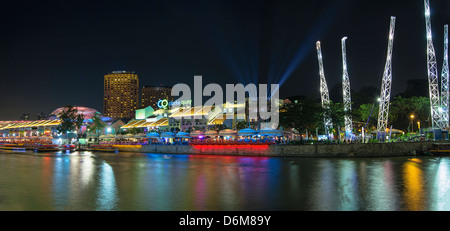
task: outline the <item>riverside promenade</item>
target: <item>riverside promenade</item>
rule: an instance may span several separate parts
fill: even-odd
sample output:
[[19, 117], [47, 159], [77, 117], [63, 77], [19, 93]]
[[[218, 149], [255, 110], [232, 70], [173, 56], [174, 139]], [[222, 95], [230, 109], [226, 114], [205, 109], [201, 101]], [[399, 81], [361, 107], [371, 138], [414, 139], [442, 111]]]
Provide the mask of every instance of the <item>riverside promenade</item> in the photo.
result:
[[150, 153], [173, 154], [194, 154], [217, 155], [242, 156], [303, 157], [384, 157], [411, 156], [422, 155], [430, 150], [434, 144], [449, 144], [448, 141], [418, 141], [414, 142], [373, 143], [333, 144], [320, 144], [298, 145], [147, 145], [128, 147], [122, 146], [118, 147], [120, 152], [135, 152]]

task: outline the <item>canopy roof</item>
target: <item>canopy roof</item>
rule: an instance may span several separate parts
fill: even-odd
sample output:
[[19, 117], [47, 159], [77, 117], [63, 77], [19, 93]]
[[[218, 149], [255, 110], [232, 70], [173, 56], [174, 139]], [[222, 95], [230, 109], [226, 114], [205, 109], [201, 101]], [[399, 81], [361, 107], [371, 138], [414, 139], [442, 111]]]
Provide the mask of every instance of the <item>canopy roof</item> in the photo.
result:
[[226, 119], [226, 114], [224, 114], [220, 117], [222, 118], [218, 118], [221, 116], [218, 116], [211, 120], [208, 124], [211, 125], [219, 125], [223, 124]]
[[226, 129], [219, 132], [220, 137], [221, 136], [232, 136], [236, 135], [236, 131], [234, 130], [228, 129]]
[[160, 136], [160, 134], [156, 132], [150, 132], [152, 133], [148, 133], [146, 136], [149, 138], [159, 138]]
[[191, 138], [192, 137], [204, 136], [204, 132], [199, 130], [196, 131], [190, 133]]
[[154, 127], [167, 126], [168, 124], [168, 119], [166, 118], [161, 118], [155, 121], [148, 121], [148, 122], [145, 120], [134, 120], [123, 126], [120, 128], [133, 128], [150, 127]]
[[0, 128], [2, 130], [9, 129], [22, 128], [35, 127], [54, 126], [61, 124], [62, 123], [58, 120], [38, 120], [36, 121], [29, 121], [17, 123], [12, 123]]
[[275, 129], [269, 128], [265, 128], [267, 129], [262, 129], [258, 131], [258, 135], [265, 136], [283, 136], [283, 132]]
[[214, 136], [218, 136], [218, 132], [213, 130], [208, 130], [210, 131], [205, 132], [205, 136], [209, 136], [210, 137]]
[[143, 133], [139, 133], [139, 134], [134, 135], [134, 138], [145, 138], [146, 136], [147, 135]]
[[161, 137], [166, 138], [171, 138], [175, 137], [175, 134], [171, 132], [164, 132], [166, 133], [162, 133], [161, 136]]
[[200, 107], [184, 108], [180, 108], [180, 110], [169, 116], [173, 118], [182, 117], [186, 117], [197, 116], [208, 115], [208, 114], [211, 110], [214, 107], [212, 106], [203, 106], [205, 107]]
[[255, 135], [256, 133], [256, 131], [250, 128], [246, 128], [241, 130], [237, 133], [242, 136]]
[[176, 137], [183, 138], [189, 138], [190, 136], [190, 134], [185, 132], [178, 132], [176, 135]]
[[137, 127], [142, 124], [146, 122], [145, 118], [144, 120], [135, 120], [131, 121], [125, 125], [120, 128], [132, 128]]

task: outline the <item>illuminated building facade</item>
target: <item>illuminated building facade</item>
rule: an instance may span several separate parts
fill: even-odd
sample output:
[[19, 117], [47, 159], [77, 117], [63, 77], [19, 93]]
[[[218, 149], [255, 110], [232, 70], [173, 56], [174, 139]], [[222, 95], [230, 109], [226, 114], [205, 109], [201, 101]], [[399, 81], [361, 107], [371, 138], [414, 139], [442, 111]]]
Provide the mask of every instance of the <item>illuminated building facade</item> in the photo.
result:
[[[258, 118], [251, 118], [250, 114], [255, 115], [259, 112], [267, 111], [271, 111], [271, 102], [267, 101], [267, 109], [257, 107], [253, 108], [249, 108], [249, 99], [247, 98], [245, 102], [241, 103], [233, 102], [235, 103], [226, 102], [221, 105], [221, 110], [215, 110], [215, 106], [196, 106], [192, 107], [192, 100], [174, 101], [169, 101], [161, 97], [157, 102], [156, 108], [152, 108], [151, 113], [146, 113], [144, 108], [139, 110], [144, 116], [138, 116], [134, 119], [122, 127], [122, 129], [139, 128], [149, 131], [172, 132], [190, 132], [198, 130], [202, 131], [215, 130], [232, 129], [239, 130], [243, 121], [246, 127], [251, 127], [259, 131], [261, 122], [271, 122]], [[290, 101], [279, 99], [279, 106], [289, 102]]]
[[139, 80], [138, 75], [133, 72], [121, 71], [114, 71], [104, 76], [104, 102], [103, 115], [116, 119], [121, 118], [133, 118], [135, 111], [138, 107], [139, 103]]
[[172, 102], [173, 98], [171, 94], [172, 87], [166, 86], [144, 86], [141, 90], [141, 107], [144, 108], [150, 106], [154, 109], [158, 108], [157, 104], [160, 99], [167, 99], [167, 100]]

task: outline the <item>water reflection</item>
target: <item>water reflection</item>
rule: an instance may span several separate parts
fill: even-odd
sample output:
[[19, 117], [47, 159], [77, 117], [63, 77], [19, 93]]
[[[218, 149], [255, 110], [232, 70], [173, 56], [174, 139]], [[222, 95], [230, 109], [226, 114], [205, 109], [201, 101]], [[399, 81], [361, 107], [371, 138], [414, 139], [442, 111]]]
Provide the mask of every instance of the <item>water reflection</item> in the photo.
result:
[[339, 165], [338, 185], [339, 183], [338, 190], [338, 195], [340, 195], [340, 201], [341, 203], [338, 210], [346, 210], [344, 211], [358, 210], [359, 206], [359, 199], [358, 186], [356, 168], [355, 162], [350, 160], [344, 160], [339, 162], [340, 166]]
[[176, 210], [318, 210], [340, 211], [369, 210], [380, 211], [403, 210], [419, 211], [424, 210], [450, 210], [450, 158], [443, 157], [358, 159], [297, 158], [229, 157], [210, 155], [169, 155], [126, 153], [115, 154], [87, 153], [14, 154], [0, 153], [0, 210], [155, 210], [159, 211]]
[[430, 191], [434, 192], [432, 196], [433, 198], [429, 201], [432, 203], [431, 210], [444, 211], [450, 211], [450, 178], [449, 176], [450, 172], [449, 165], [450, 167], [449, 159], [445, 158], [440, 158], [435, 160], [433, 164], [429, 167], [431, 176], [434, 176], [434, 180], [431, 183], [430, 187], [431, 187]]
[[367, 189], [368, 199], [365, 204], [368, 207], [364, 209], [368, 210], [383, 211], [396, 210], [397, 204], [397, 198], [393, 190], [394, 185], [392, 184], [393, 180], [393, 163], [389, 160], [382, 161], [376, 160], [370, 163], [367, 167]]
[[404, 197], [407, 209], [411, 211], [421, 211], [425, 209], [424, 204], [424, 196], [423, 173], [422, 169], [421, 160], [417, 158], [413, 158], [405, 162], [403, 166], [403, 170], [404, 184], [405, 189], [404, 193]]
[[118, 199], [116, 183], [113, 170], [112, 170], [111, 166], [104, 162], [101, 166], [99, 176], [100, 174], [99, 183], [96, 204], [96, 210], [116, 210], [117, 202], [118, 204]]
[[70, 196], [70, 183], [68, 177], [70, 177], [70, 167], [69, 163], [70, 159], [66, 159], [60, 156], [52, 156], [53, 160], [53, 178], [52, 187], [53, 191], [52, 196], [53, 194], [53, 202], [55, 210], [63, 210], [68, 209], [69, 206], [67, 204], [68, 200], [67, 196], [71, 197]]
[[333, 166], [331, 162], [327, 160], [323, 160], [318, 166], [318, 176], [314, 179], [315, 184], [317, 184], [312, 192], [312, 195], [314, 202], [312, 206], [314, 206], [312, 210], [331, 210], [336, 209], [336, 206], [332, 204], [337, 201], [333, 198], [335, 198], [336, 192], [336, 187], [334, 187], [334, 175], [335, 175]]

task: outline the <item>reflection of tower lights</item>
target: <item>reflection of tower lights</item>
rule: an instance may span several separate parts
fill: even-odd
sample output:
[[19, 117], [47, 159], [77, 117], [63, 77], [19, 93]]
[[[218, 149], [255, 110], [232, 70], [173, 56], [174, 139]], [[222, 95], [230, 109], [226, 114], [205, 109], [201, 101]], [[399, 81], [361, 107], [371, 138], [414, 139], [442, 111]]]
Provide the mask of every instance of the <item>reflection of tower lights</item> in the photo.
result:
[[437, 178], [435, 183], [435, 187], [437, 187], [437, 197], [434, 201], [437, 203], [434, 208], [430, 208], [433, 210], [444, 211], [449, 211], [450, 209], [450, 197], [447, 196], [448, 191], [450, 187], [448, 183], [450, 180], [448, 175], [449, 171], [448, 166], [449, 162], [447, 161], [441, 160], [437, 169]]
[[423, 201], [424, 197], [423, 180], [422, 175], [423, 173], [418, 162], [421, 160], [414, 158], [404, 164], [403, 168], [403, 176], [405, 184], [405, 188], [404, 197], [408, 210], [413, 211], [420, 211], [424, 209]]

